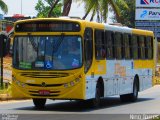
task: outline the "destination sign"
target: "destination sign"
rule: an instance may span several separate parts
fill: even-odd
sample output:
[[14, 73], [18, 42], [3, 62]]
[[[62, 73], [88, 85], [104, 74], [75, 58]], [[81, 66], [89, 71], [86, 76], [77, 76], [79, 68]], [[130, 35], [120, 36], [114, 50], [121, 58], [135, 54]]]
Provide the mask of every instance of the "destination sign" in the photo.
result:
[[17, 23], [15, 28], [15, 32], [79, 32], [80, 30], [80, 25], [76, 22], [72, 22], [56, 21], [33, 21], [29, 22]]

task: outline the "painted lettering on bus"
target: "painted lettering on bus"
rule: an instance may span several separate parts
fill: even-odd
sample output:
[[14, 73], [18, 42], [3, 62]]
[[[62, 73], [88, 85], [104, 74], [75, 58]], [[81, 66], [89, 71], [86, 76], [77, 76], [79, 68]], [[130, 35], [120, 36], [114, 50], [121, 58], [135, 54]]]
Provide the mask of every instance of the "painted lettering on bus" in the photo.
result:
[[120, 77], [125, 77], [126, 75], [126, 67], [122, 66], [118, 63], [116, 63], [115, 66], [115, 73], [113, 74], [118, 75], [122, 76]]

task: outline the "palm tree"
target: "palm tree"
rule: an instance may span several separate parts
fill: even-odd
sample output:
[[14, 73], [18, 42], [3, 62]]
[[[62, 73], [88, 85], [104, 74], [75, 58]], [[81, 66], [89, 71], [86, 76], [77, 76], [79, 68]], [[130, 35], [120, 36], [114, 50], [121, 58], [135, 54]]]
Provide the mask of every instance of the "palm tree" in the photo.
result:
[[1, 0], [0, 1], [0, 7], [2, 11], [6, 14], [7, 14], [8, 10], [8, 8], [6, 4]]
[[[115, 0], [82, 0], [80, 1], [85, 3], [85, 11], [86, 11], [84, 16], [83, 19], [87, 19], [86, 18], [91, 11], [92, 13], [92, 15], [90, 20], [93, 20], [93, 18], [96, 14], [97, 16], [97, 20], [98, 22], [102, 22], [102, 19], [105, 23], [107, 20], [107, 16], [109, 5], [112, 8], [115, 13], [116, 17], [118, 22], [120, 22], [120, 12], [119, 8], [116, 4]], [[123, 4], [120, 4], [126, 6], [124, 7], [128, 9], [128, 7], [124, 0], [117, 0], [119, 1]]]
[[53, 16], [51, 15], [53, 10], [60, 1], [61, 0], [53, 0], [53, 3], [49, 5], [51, 5], [51, 8], [48, 14], [48, 18], [49, 17]]
[[[71, 8], [72, 2], [72, 0], [63, 0], [63, 10], [62, 15], [64, 16], [68, 16], [69, 13]], [[53, 10], [60, 1], [61, 3], [61, 0], [53, 0], [53, 2], [51, 6], [51, 8], [48, 14], [48, 17], [51, 17], [51, 14]]]
[[64, 0], [63, 3], [63, 11], [62, 15], [64, 16], [68, 16], [71, 8], [72, 2], [72, 0]]
[[[129, 10], [125, 9], [125, 8], [122, 4], [121, 6], [121, 2], [118, 0], [116, 1], [117, 7], [118, 5], [120, 9], [121, 19], [121, 23], [126, 26], [133, 28], [135, 27], [134, 21], [135, 19], [135, 6], [136, 0], [124, 0], [128, 6], [129, 8]], [[115, 20], [115, 19], [114, 15], [112, 19]]]
[[[125, 0], [118, 0], [114, 1], [116, 0], [76, 0], [76, 2], [84, 2], [85, 6], [85, 10], [86, 12], [83, 18], [83, 19], [87, 19], [86, 18], [91, 11], [92, 13], [90, 20], [91, 22], [96, 14], [97, 16], [97, 21], [99, 22], [103, 22], [101, 21], [107, 22], [107, 15], [109, 6], [111, 7], [114, 12], [118, 22], [121, 22], [121, 17], [119, 8], [116, 3], [116, 1], [118, 1], [121, 2], [121, 6], [122, 5], [127, 9], [129, 9], [126, 3], [125, 4]], [[72, 3], [72, 0], [63, 0], [63, 11], [62, 15], [64, 16], [68, 16]], [[50, 11], [48, 15], [50, 18], [52, 10], [56, 7], [55, 6], [62, 0], [53, 0], [53, 3], [51, 7]]]

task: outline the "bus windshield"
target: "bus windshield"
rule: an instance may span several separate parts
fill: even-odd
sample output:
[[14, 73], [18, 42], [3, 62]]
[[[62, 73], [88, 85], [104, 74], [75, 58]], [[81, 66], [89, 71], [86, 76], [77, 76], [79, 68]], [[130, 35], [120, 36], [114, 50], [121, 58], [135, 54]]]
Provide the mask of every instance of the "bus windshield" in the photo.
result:
[[45, 70], [65, 70], [79, 68], [82, 66], [82, 40], [80, 36], [16, 36], [14, 42], [14, 52], [13, 63], [13, 67], [20, 69], [25, 69], [30, 70], [34, 69]]

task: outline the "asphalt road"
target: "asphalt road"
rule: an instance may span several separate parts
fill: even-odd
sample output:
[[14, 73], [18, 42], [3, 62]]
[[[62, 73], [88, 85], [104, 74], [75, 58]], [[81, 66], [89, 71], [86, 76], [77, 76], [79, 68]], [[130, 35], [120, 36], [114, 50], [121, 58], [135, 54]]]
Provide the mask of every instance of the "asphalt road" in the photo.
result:
[[95, 109], [91, 108], [88, 104], [88, 102], [67, 101], [56, 101], [48, 100], [45, 109], [41, 110], [37, 110], [34, 106], [31, 100], [19, 101], [15, 101], [1, 102], [0, 105], [0, 119], [5, 120], [7, 120], [3, 118], [15, 118], [15, 120], [41, 120], [39, 119], [46, 120], [52, 119], [55, 120], [82, 120], [80, 119], [87, 120], [98, 120], [96, 119], [103, 120], [123, 120], [136, 119], [134, 120], [141, 119], [152, 117], [154, 113], [154, 115], [160, 115], [160, 85], [151, 88], [145, 91], [139, 93], [139, 98], [137, 102], [131, 103], [121, 103], [119, 97], [117, 96], [102, 99], [102, 104], [99, 109]]

